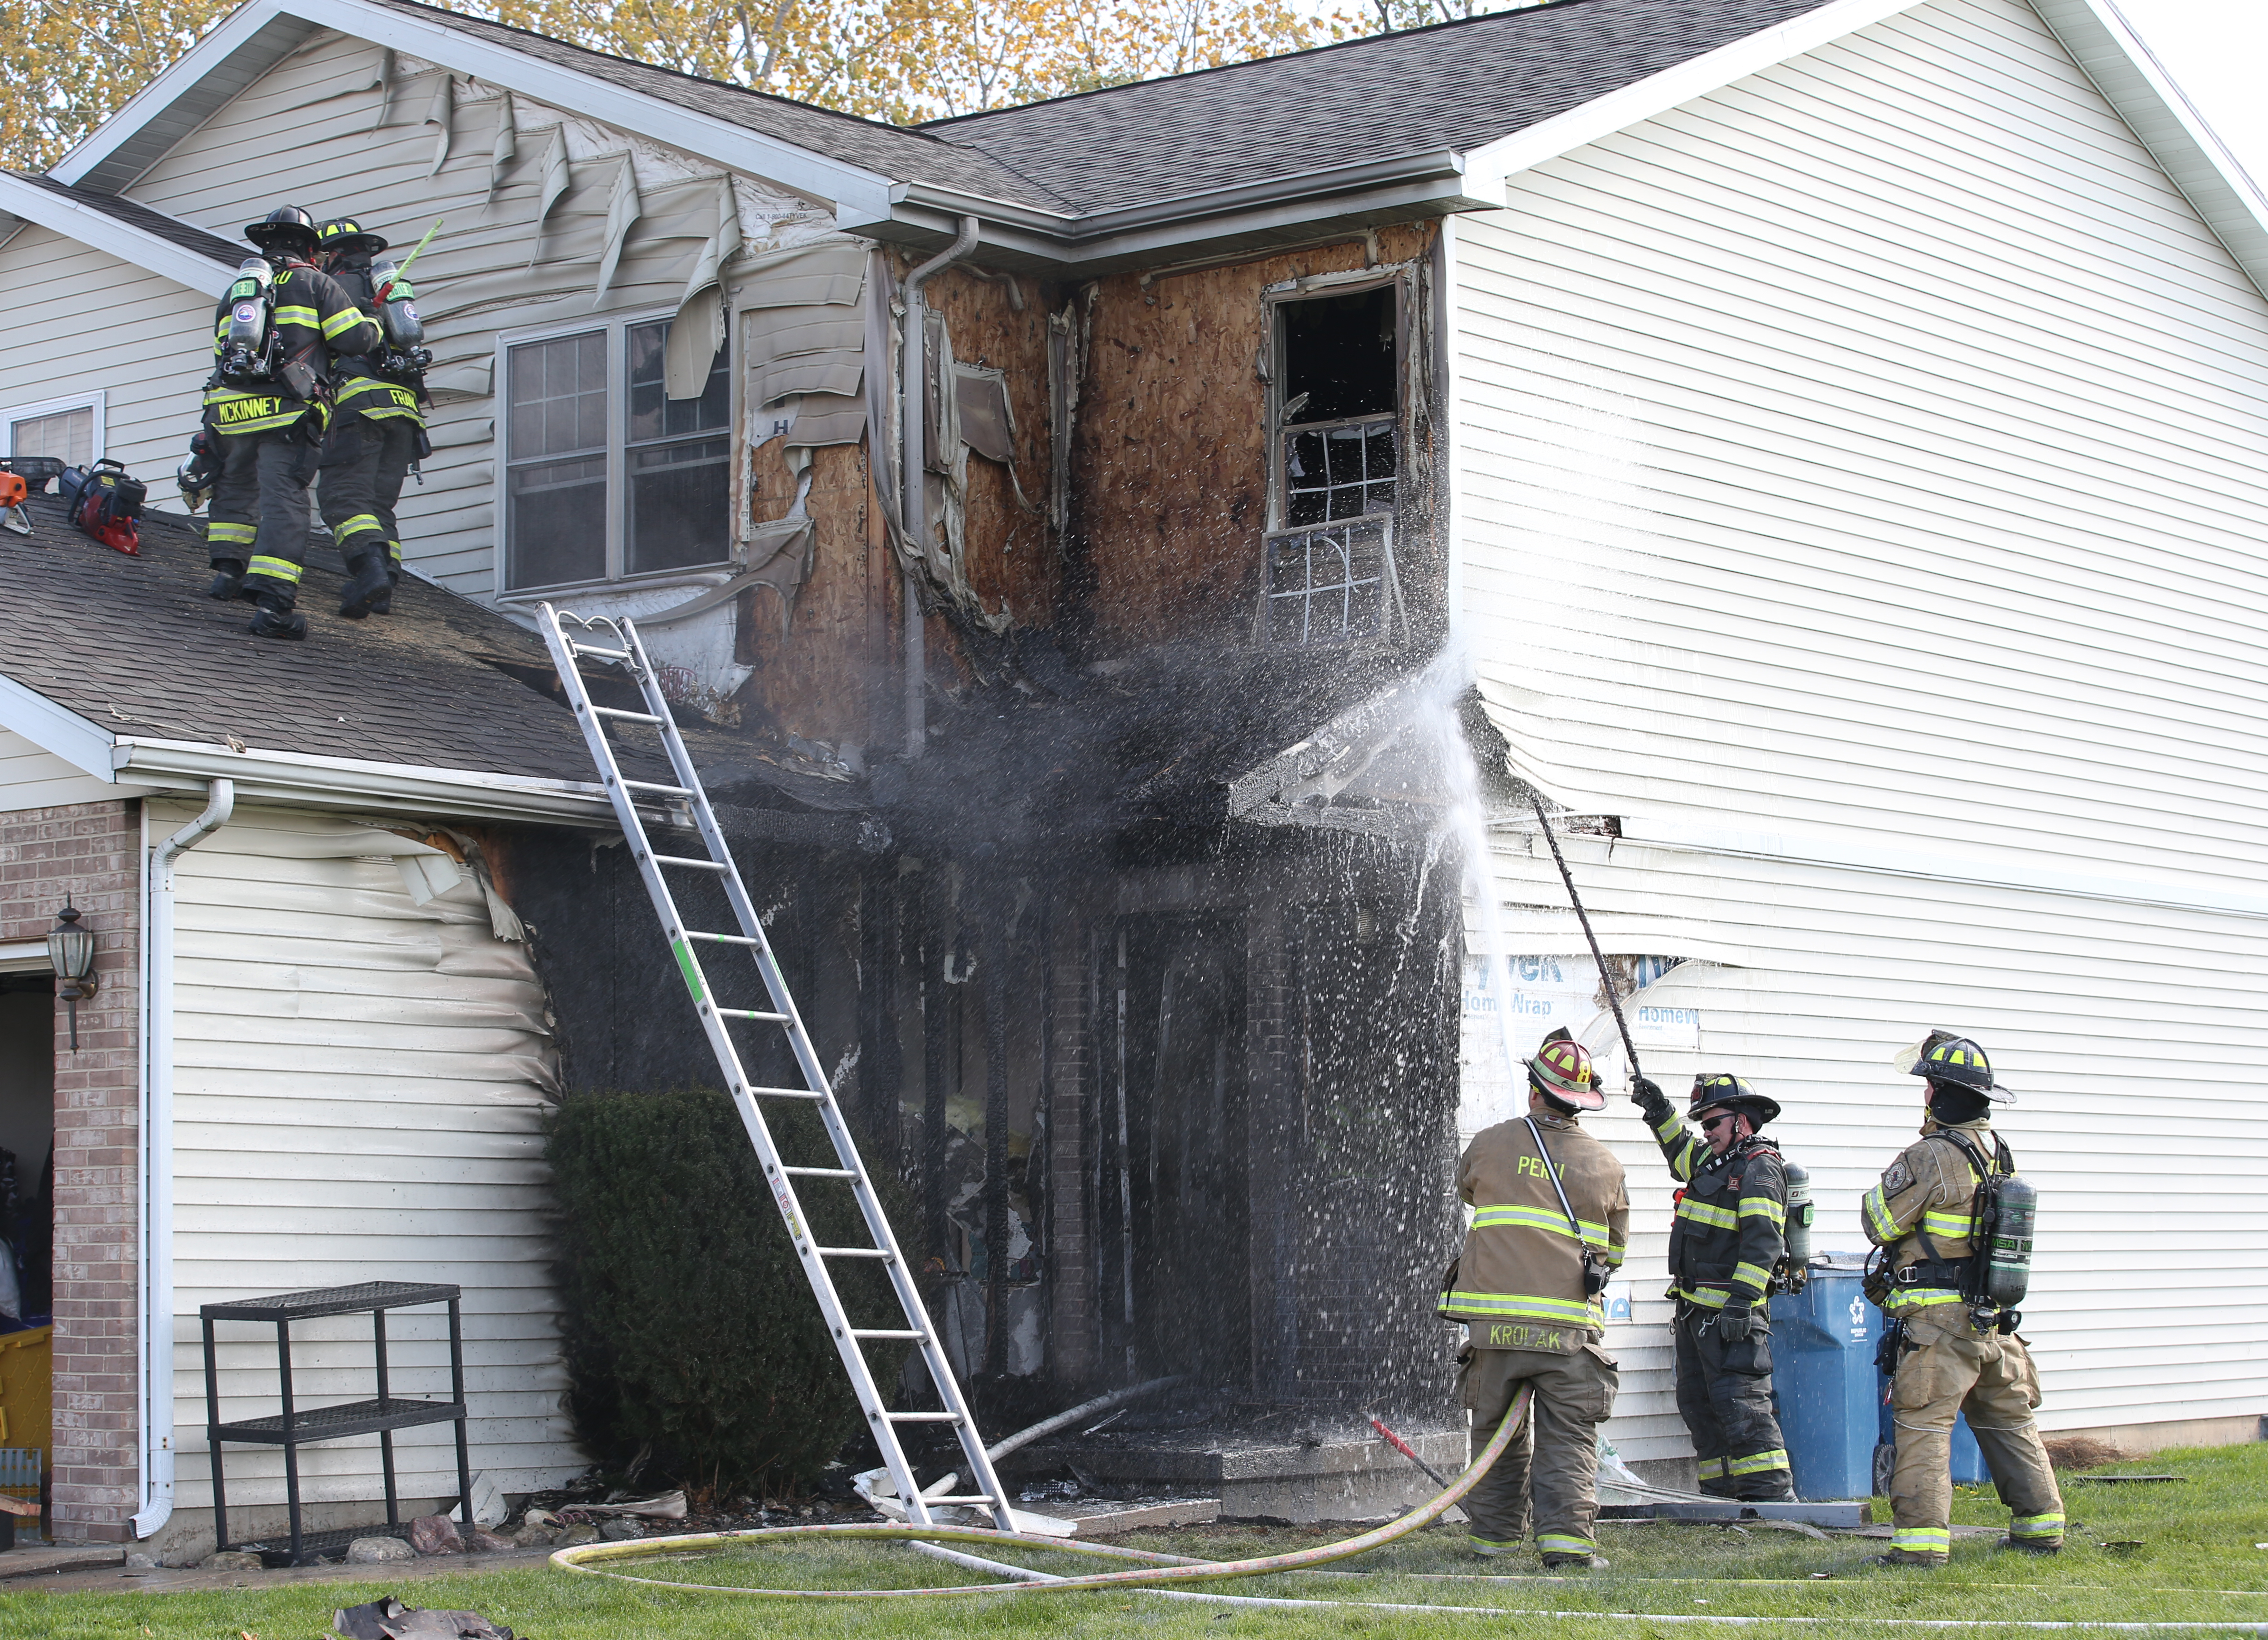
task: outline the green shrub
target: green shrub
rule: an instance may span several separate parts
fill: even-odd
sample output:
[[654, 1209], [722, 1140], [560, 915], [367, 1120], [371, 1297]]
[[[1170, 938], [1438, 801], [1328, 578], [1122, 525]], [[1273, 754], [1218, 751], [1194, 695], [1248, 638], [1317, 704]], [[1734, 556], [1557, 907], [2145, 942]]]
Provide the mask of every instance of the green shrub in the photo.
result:
[[[571, 1413], [585, 1448], [605, 1467], [616, 1467], [649, 1445], [659, 1472], [727, 1491], [808, 1486], [864, 1423], [845, 1373], [733, 1103], [718, 1090], [687, 1089], [666, 1092], [582, 1094], [569, 1100], [554, 1118], [548, 1149], [563, 1224], [557, 1246]], [[798, 1195], [821, 1246], [867, 1244], [850, 1191], [842, 1183], [805, 1179]], [[854, 1325], [902, 1327], [879, 1264], [836, 1260], [832, 1271]], [[765, 1112], [786, 1162], [835, 1166], [814, 1108], [803, 1105]], [[892, 1393], [904, 1352], [875, 1349], [868, 1354], [887, 1399]], [[881, 1181], [895, 1224], [908, 1222], [887, 1181]]]

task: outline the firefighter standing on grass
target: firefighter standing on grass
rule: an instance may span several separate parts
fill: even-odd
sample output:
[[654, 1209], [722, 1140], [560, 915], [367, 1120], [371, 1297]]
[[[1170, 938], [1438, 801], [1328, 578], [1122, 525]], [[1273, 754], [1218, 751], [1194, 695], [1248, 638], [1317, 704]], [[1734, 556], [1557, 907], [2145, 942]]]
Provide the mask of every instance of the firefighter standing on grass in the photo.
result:
[[1687, 1129], [1657, 1084], [1636, 1077], [1633, 1094], [1680, 1185], [1668, 1261], [1675, 1312], [1675, 1367], [1677, 1402], [1697, 1454], [1700, 1489], [1710, 1495], [1749, 1501], [1793, 1501], [1796, 1497], [1772, 1397], [1768, 1291], [1784, 1255], [1788, 1186], [1778, 1151], [1757, 1131], [1779, 1115], [1779, 1106], [1735, 1075], [1718, 1074], [1696, 1078], [1686, 1114], [1701, 1127], [1700, 1140]]
[[[350, 573], [338, 612], [349, 620], [390, 612], [393, 586], [398, 583], [401, 555], [395, 511], [406, 476], [421, 455], [423, 375], [415, 357], [385, 342], [381, 334], [380, 345], [364, 354], [342, 356], [331, 424], [321, 455], [318, 503]], [[388, 242], [343, 217], [320, 224], [321, 265], [366, 314], [378, 315], [381, 306], [371, 262]], [[394, 300], [407, 299], [407, 280], [395, 280]]]
[[2062, 1501], [2033, 1416], [2041, 1398], [2036, 1372], [2014, 1327], [2019, 1318], [1983, 1296], [1977, 1277], [1982, 1185], [2014, 1172], [2014, 1157], [1986, 1119], [1992, 1104], [2010, 1099], [1975, 1042], [1940, 1032], [1920, 1045], [1911, 1070], [1928, 1082], [1922, 1137], [1902, 1152], [1862, 1201], [1862, 1228], [1881, 1253], [1870, 1270], [1867, 1295], [1884, 1310], [1892, 1334], [1884, 1345], [1896, 1359], [1891, 1392], [1895, 1452], [1892, 1548], [1879, 1563], [1937, 1567], [1947, 1563], [1950, 1537], [1949, 1442], [1955, 1418], [1964, 1412], [2012, 1520], [2000, 1547], [2046, 1555], [2060, 1549], [2065, 1525]]
[[1603, 1287], [1624, 1254], [1629, 1214], [1623, 1166], [1602, 1144], [1580, 1129], [1578, 1114], [1604, 1107], [1587, 1051], [1563, 1032], [1554, 1032], [1528, 1064], [1528, 1114], [1479, 1133], [1461, 1159], [1457, 1189], [1475, 1215], [1439, 1305], [1444, 1317], [1467, 1324], [1469, 1342], [1461, 1357], [1460, 1387], [1476, 1452], [1491, 1438], [1524, 1384], [1534, 1391], [1527, 1423], [1465, 1501], [1475, 1549], [1484, 1555], [1510, 1553], [1532, 1524], [1545, 1568], [1604, 1570], [1594, 1540], [1597, 1426], [1609, 1416], [1618, 1383], [1617, 1364], [1600, 1346], [1604, 1335]]
[[209, 591], [215, 599], [250, 598], [259, 606], [249, 630], [258, 637], [304, 639], [306, 619], [294, 610], [309, 534], [309, 491], [326, 423], [334, 354], [368, 353], [382, 341], [379, 328], [333, 280], [312, 265], [320, 241], [313, 217], [299, 207], [284, 205], [244, 231], [271, 268], [264, 347], [256, 357], [238, 357], [229, 343], [237, 310], [254, 299], [224, 295], [217, 312], [214, 346], [216, 370], [204, 395], [204, 421], [219, 445], [220, 471], [213, 491], [207, 541], [215, 576]]

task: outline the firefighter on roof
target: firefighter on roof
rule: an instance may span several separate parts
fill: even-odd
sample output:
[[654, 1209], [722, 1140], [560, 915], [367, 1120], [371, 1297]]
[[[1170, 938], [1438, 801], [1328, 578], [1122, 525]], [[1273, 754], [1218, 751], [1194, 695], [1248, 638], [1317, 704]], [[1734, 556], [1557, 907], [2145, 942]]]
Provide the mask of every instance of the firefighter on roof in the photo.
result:
[[1896, 1359], [1890, 1395], [1894, 1425], [1893, 1546], [1880, 1563], [1941, 1567], [1949, 1552], [1950, 1438], [1956, 1416], [1965, 1412], [1999, 1494], [2014, 1513], [2002, 1547], [2046, 1555], [2060, 1549], [2065, 1525], [2062, 1501], [2033, 1416], [2041, 1398], [2037, 1376], [2009, 1305], [2021, 1298], [2029, 1257], [2029, 1188], [2014, 1178], [2014, 1158], [1987, 1121], [1991, 1104], [2010, 1100], [1977, 1044], [1939, 1031], [1918, 1047], [1910, 1070], [1928, 1084], [1921, 1138], [1901, 1153], [1862, 1200], [1862, 1228], [1880, 1251], [1870, 1269], [1867, 1294], [1887, 1314], [1884, 1357]]
[[244, 231], [262, 254], [246, 262], [217, 307], [213, 349], [216, 368], [204, 393], [204, 422], [218, 437], [221, 467], [211, 504], [207, 541], [215, 575], [209, 592], [217, 599], [251, 598], [260, 606], [250, 629], [256, 636], [303, 639], [307, 621], [293, 609], [305, 563], [309, 522], [309, 490], [325, 427], [335, 354], [364, 353], [379, 345], [380, 332], [337, 284], [312, 264], [319, 237], [310, 213], [286, 204]]
[[373, 258], [385, 251], [388, 241], [348, 217], [320, 224], [321, 265], [365, 313], [379, 320], [381, 344], [368, 353], [342, 356], [332, 421], [320, 461], [319, 507], [350, 572], [339, 613], [350, 620], [390, 611], [393, 588], [399, 581], [401, 551], [395, 510], [407, 474], [427, 450], [423, 416], [424, 349], [398, 343], [393, 333], [407, 306], [409, 325], [416, 327], [413, 289], [387, 263], [373, 268]]
[[1595, 1551], [1596, 1429], [1610, 1413], [1619, 1380], [1616, 1362], [1603, 1350], [1603, 1286], [1624, 1257], [1629, 1204], [1622, 1165], [1578, 1123], [1578, 1113], [1604, 1107], [1587, 1049], [1555, 1031], [1528, 1063], [1528, 1114], [1486, 1129], [1475, 1137], [1459, 1165], [1459, 1197], [1474, 1209], [1472, 1222], [1439, 1303], [1443, 1316], [1467, 1324], [1469, 1342], [1461, 1357], [1460, 1389], [1473, 1418], [1470, 1439], [1476, 1452], [1492, 1438], [1523, 1383], [1535, 1391], [1527, 1424], [1465, 1501], [1475, 1549], [1484, 1555], [1509, 1553], [1531, 1525], [1546, 1568], [1605, 1569]]
[[1658, 1085], [1641, 1076], [1632, 1092], [1680, 1186], [1669, 1245], [1670, 1298], [1675, 1305], [1675, 1366], [1677, 1402], [1695, 1446], [1702, 1491], [1749, 1501], [1793, 1501], [1795, 1494], [1772, 1398], [1768, 1293], [1784, 1256], [1789, 1188], [1778, 1151], [1757, 1131], [1779, 1115], [1779, 1106], [1737, 1076], [1720, 1074], [1697, 1077], [1686, 1113], [1702, 1129], [1697, 1140]]

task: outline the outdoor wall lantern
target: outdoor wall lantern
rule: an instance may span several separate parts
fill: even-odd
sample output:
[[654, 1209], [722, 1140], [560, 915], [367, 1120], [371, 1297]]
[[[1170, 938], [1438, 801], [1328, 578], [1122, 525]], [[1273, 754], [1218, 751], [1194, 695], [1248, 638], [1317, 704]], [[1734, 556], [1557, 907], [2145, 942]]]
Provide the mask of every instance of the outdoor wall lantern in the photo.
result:
[[71, 1051], [77, 1051], [76, 1011], [77, 1001], [93, 997], [99, 985], [94, 971], [97, 936], [92, 930], [80, 926], [81, 913], [68, 901], [60, 911], [56, 926], [46, 936], [50, 964], [59, 982], [57, 994], [66, 1001], [69, 1012]]

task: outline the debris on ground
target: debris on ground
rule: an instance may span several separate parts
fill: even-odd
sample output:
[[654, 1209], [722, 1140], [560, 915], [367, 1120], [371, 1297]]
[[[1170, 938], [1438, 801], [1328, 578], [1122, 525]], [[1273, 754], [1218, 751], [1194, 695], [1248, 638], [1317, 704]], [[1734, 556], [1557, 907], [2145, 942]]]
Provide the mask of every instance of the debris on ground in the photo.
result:
[[511, 1629], [496, 1625], [475, 1611], [437, 1610], [409, 1607], [388, 1594], [367, 1604], [335, 1610], [332, 1623], [336, 1640], [516, 1640]]
[[2073, 1482], [2088, 1483], [2137, 1483], [2187, 1482], [2188, 1476], [2172, 1474], [2088, 1474], [2069, 1477]]
[[417, 1554], [429, 1555], [461, 1553], [465, 1548], [454, 1524], [440, 1514], [416, 1518], [409, 1525], [409, 1545]]
[[371, 1536], [354, 1539], [349, 1545], [344, 1558], [350, 1564], [377, 1564], [414, 1559], [416, 1554], [409, 1543], [390, 1536]]
[[2111, 1463], [2127, 1460], [2131, 1455], [2124, 1449], [2110, 1442], [2086, 1435], [2045, 1437], [2043, 1443], [2053, 1467], [2058, 1470], [2095, 1468]]

